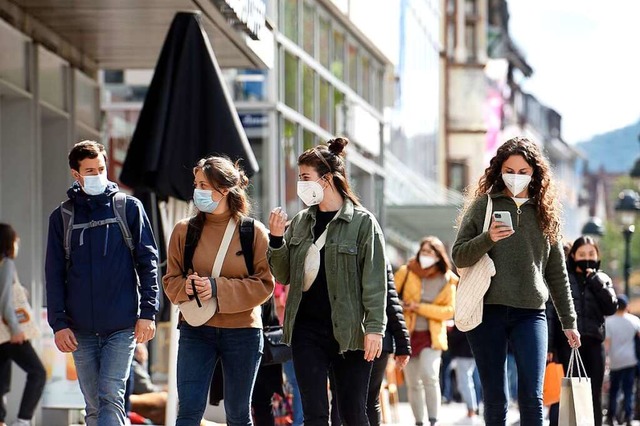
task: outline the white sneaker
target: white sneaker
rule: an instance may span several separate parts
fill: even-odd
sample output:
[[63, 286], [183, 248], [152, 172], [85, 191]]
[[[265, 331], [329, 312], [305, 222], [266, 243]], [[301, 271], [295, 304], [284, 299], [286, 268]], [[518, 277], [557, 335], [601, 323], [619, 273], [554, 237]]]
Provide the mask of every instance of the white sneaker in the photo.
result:
[[30, 420], [18, 419], [12, 423], [11, 424], [10, 426], [31, 426], [31, 422]]

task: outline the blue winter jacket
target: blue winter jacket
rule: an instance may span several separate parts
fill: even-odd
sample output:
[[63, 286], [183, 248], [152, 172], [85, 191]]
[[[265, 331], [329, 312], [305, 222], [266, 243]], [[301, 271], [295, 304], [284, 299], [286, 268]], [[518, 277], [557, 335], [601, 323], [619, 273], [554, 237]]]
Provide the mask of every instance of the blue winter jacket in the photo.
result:
[[[72, 232], [70, 262], [68, 269], [65, 258], [63, 220], [59, 206], [50, 215], [45, 269], [48, 321], [54, 332], [67, 328], [77, 331], [87, 331], [104, 335], [135, 326], [138, 318], [154, 320], [158, 310], [157, 249], [151, 227], [141, 202], [133, 197], [127, 195], [126, 206], [127, 221], [135, 244], [133, 256], [127, 246], [117, 223]], [[118, 186], [111, 182], [103, 194], [95, 196], [86, 195], [77, 182], [66, 192], [74, 204], [74, 224], [80, 224], [115, 217], [111, 204], [112, 194], [118, 191]]]

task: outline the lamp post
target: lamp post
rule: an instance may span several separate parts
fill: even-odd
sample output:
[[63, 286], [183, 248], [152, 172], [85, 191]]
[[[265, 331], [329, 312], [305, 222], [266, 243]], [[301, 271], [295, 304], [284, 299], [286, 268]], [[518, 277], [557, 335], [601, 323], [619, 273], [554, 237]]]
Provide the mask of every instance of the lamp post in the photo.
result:
[[581, 234], [586, 236], [590, 236], [596, 238], [602, 237], [604, 234], [604, 228], [601, 219], [595, 216], [591, 216], [585, 224], [582, 229]]
[[625, 189], [619, 194], [615, 209], [618, 215], [618, 218], [623, 227], [623, 235], [625, 243], [624, 279], [624, 293], [628, 298], [629, 294], [629, 283], [631, 268], [631, 251], [630, 245], [632, 236], [635, 230], [634, 224], [638, 211], [640, 211], [640, 197], [635, 190]]

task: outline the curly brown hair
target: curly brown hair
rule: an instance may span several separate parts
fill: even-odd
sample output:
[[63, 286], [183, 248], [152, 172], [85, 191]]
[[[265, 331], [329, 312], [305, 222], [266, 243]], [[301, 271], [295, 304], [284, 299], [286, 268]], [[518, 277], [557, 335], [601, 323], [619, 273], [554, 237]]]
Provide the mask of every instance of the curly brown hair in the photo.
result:
[[543, 233], [551, 243], [555, 243], [561, 239], [561, 205], [557, 197], [557, 190], [552, 180], [552, 173], [548, 162], [536, 144], [524, 137], [514, 137], [501, 145], [480, 179], [476, 189], [467, 192], [465, 206], [461, 215], [462, 216], [472, 201], [487, 194], [499, 193], [505, 191], [505, 185], [502, 179], [502, 165], [510, 156], [517, 155], [523, 157], [533, 170], [532, 178], [528, 188], [528, 193], [536, 207], [538, 219]]

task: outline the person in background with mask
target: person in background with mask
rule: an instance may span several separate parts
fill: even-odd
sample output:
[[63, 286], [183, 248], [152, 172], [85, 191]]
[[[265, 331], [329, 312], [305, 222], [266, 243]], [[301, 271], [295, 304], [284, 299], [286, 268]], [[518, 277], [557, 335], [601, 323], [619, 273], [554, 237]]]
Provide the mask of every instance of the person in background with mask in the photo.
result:
[[291, 286], [286, 303], [283, 341], [291, 345], [295, 370], [302, 398], [305, 426], [327, 425], [329, 421], [329, 405], [327, 391], [327, 376], [331, 375], [343, 425], [369, 425], [367, 414], [367, 394], [372, 361], [381, 355], [386, 322], [387, 277], [383, 235], [380, 227], [373, 215], [363, 207], [349, 185], [345, 168], [344, 150], [349, 141], [345, 138], [335, 138], [322, 145], [307, 150], [298, 157], [299, 176], [298, 195], [309, 208], [301, 211], [293, 218], [285, 233], [286, 213], [279, 207], [272, 210], [269, 220], [270, 238], [268, 255], [272, 271], [279, 283]]
[[404, 316], [410, 335], [412, 355], [406, 367], [404, 376], [407, 384], [409, 400], [417, 425], [423, 425], [425, 414], [424, 408], [426, 405], [428, 422], [432, 425], [436, 424], [441, 403], [441, 394], [439, 378], [442, 352], [448, 349], [446, 321], [452, 319], [454, 313], [455, 295], [458, 278], [451, 270], [451, 264], [444, 245], [437, 237], [427, 236], [421, 240], [419, 251], [407, 264], [400, 267], [395, 275], [397, 290], [404, 307]]
[[[595, 426], [601, 426], [603, 418], [602, 411], [601, 393], [605, 369], [605, 354], [604, 350], [605, 332], [605, 317], [614, 314], [617, 308], [617, 299], [610, 277], [600, 270], [600, 261], [599, 248], [595, 240], [588, 236], [581, 236], [572, 243], [567, 259], [567, 266], [572, 295], [578, 321], [578, 328], [581, 338], [580, 354], [586, 370], [587, 375], [591, 381]], [[570, 348], [566, 345], [557, 343], [559, 339], [550, 333], [548, 355], [550, 360], [555, 356], [567, 372], [570, 354]], [[558, 330], [559, 319], [553, 310], [548, 310], [549, 331]], [[557, 420], [559, 404], [555, 404], [550, 409], [549, 417], [552, 424], [557, 424]]]
[[[535, 143], [523, 137], [515, 137], [501, 145], [481, 178], [475, 191], [469, 191], [465, 205], [461, 213], [459, 231], [452, 250], [453, 260], [458, 268], [471, 267], [486, 253], [494, 261], [496, 272], [484, 297], [482, 322], [467, 334], [480, 376], [483, 390], [484, 418], [487, 426], [502, 426], [506, 424], [507, 405], [505, 365], [509, 343], [515, 356], [518, 375], [518, 400], [521, 424], [543, 426], [542, 387], [547, 355], [547, 324], [544, 306], [550, 293], [569, 345], [575, 348], [580, 347], [580, 336], [565, 264], [560, 233], [560, 207], [548, 163]], [[482, 231], [489, 197], [492, 201], [493, 211], [508, 211], [512, 217], [513, 229], [504, 223], [492, 219], [488, 231]]]
[[[170, 301], [175, 305], [188, 301], [196, 296], [203, 302], [213, 298], [218, 302], [214, 315], [200, 326], [191, 326], [181, 314], [179, 325], [180, 333], [177, 361], [177, 387], [179, 403], [176, 426], [190, 426], [199, 425], [207, 404], [210, 386], [216, 363], [221, 359], [224, 382], [224, 402], [227, 424], [231, 426], [251, 425], [251, 397], [264, 345], [262, 329], [261, 305], [271, 297], [274, 289], [274, 281], [269, 269], [266, 255], [268, 242], [266, 229], [259, 221], [254, 221], [253, 253], [253, 272], [250, 276], [242, 248], [240, 233], [241, 220], [250, 214], [250, 200], [246, 192], [249, 181], [244, 172], [227, 158], [212, 156], [200, 160], [194, 168], [194, 203], [198, 211], [194, 217], [181, 220], [174, 228], [169, 242], [167, 272], [163, 278], [164, 289]], [[188, 270], [184, 257], [188, 228], [193, 226], [199, 235], [192, 260], [193, 270]], [[211, 277], [214, 263], [226, 233], [230, 232], [230, 242], [218, 277]]]
[[60, 352], [73, 352], [80, 387], [86, 403], [86, 425], [125, 425], [124, 395], [136, 343], [145, 343], [155, 336], [155, 316], [158, 311], [157, 248], [150, 224], [140, 201], [128, 195], [125, 200], [126, 222], [133, 238], [131, 251], [116, 219], [113, 204], [115, 195], [119, 190], [116, 184], [107, 180], [106, 152], [104, 146], [94, 141], [83, 141], [74, 146], [68, 157], [71, 174], [75, 181], [67, 193], [73, 208], [73, 225], [70, 229], [70, 258], [66, 259], [63, 205], [57, 208], [50, 214], [45, 269], [48, 321], [55, 334], [55, 343]]

